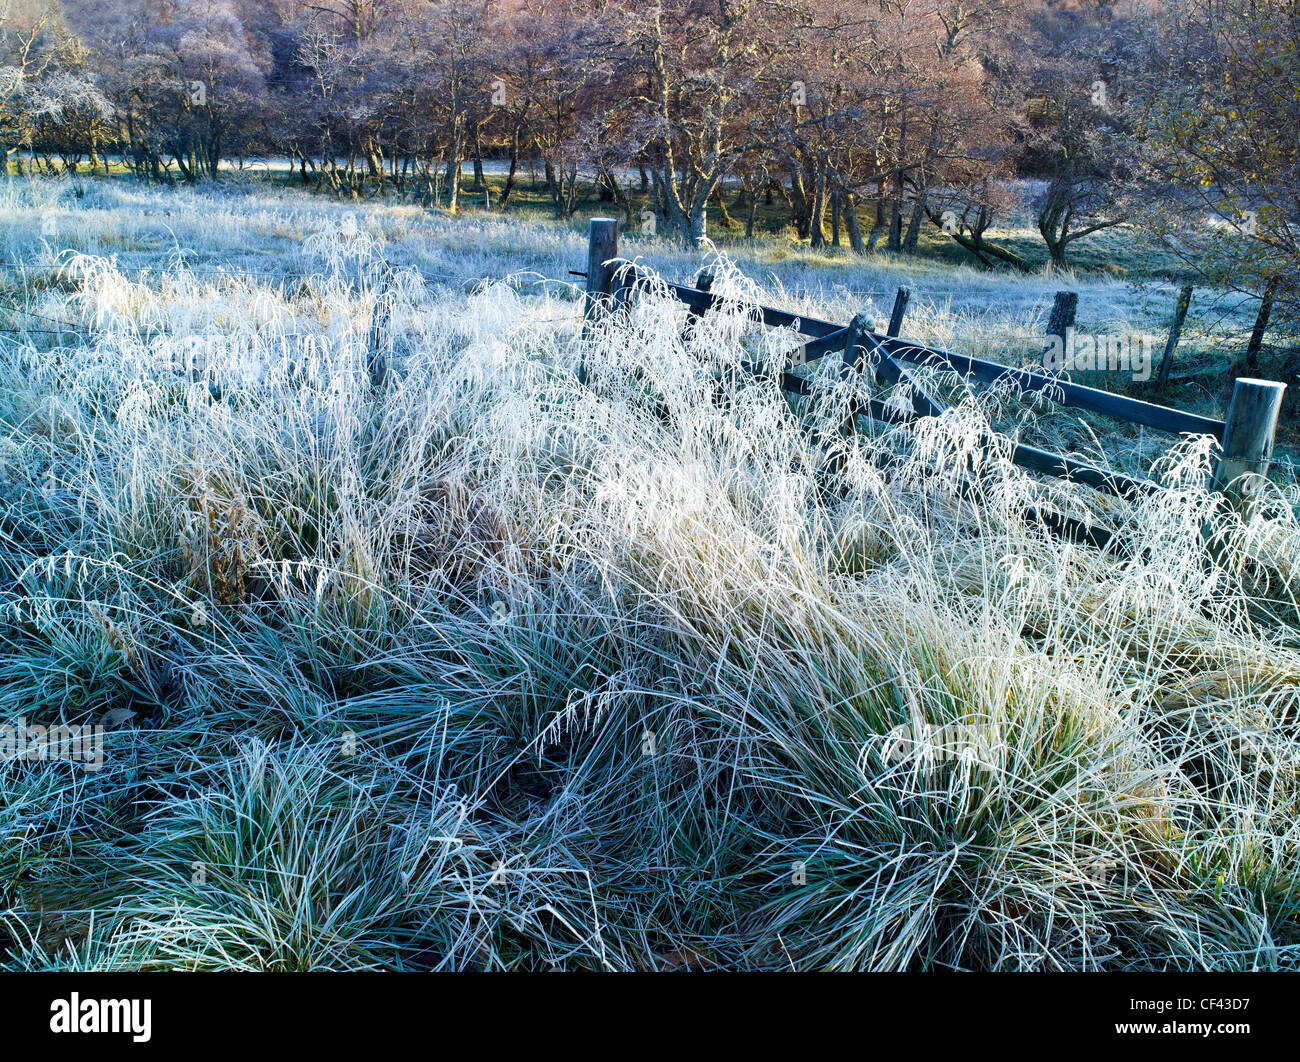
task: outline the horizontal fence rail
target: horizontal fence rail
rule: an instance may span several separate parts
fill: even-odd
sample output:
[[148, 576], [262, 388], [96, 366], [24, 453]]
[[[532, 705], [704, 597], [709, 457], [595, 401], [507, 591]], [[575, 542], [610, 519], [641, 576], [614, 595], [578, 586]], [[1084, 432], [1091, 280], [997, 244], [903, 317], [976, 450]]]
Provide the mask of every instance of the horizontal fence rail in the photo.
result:
[[[1214, 485], [1228, 495], [1223, 470], [1241, 468], [1260, 477], [1267, 472], [1283, 385], [1269, 381], [1238, 380], [1228, 419], [1223, 421], [1068, 381], [1061, 378], [943, 350], [897, 336], [908, 296], [901, 288], [887, 333], [876, 333], [863, 313], [847, 326], [762, 305], [746, 305], [753, 318], [766, 326], [789, 328], [810, 339], [785, 353], [792, 369], [842, 351], [844, 372], [855, 372], [865, 352], [877, 356], [876, 373], [882, 383], [910, 385], [910, 407], [870, 397], [852, 411], [886, 423], [910, 423], [919, 417], [940, 415], [949, 407], [923, 389], [905, 368], [909, 365], [935, 368], [992, 386], [1010, 384], [1024, 394], [1039, 394], [1058, 404], [1093, 412], [1174, 435], [1211, 435], [1225, 450]], [[712, 276], [706, 276], [697, 287], [666, 281], [645, 268], [615, 256], [610, 221], [592, 221], [592, 254], [609, 255], [588, 271], [588, 305], [626, 306], [638, 288], [658, 287], [689, 307], [692, 320], [729, 301], [711, 290]], [[1160, 485], [1021, 443], [1013, 443], [1010, 458], [1017, 466], [1041, 474], [1085, 484], [1120, 497], [1134, 499], [1163, 489]], [[742, 370], [777, 380], [783, 390], [806, 397], [814, 393], [814, 381], [790, 371], [742, 361]], [[1081, 526], [1060, 517], [1053, 529], [1078, 536]], [[1110, 533], [1081, 529], [1084, 539], [1103, 544]]]
[[894, 357], [918, 364], [941, 364], [965, 376], [970, 376], [987, 384], [1011, 383], [1025, 393], [1046, 392], [1048, 397], [1059, 404], [1085, 409], [1173, 434], [1209, 434], [1221, 440], [1225, 424], [1221, 421], [1029, 371], [933, 348], [910, 341], [885, 337], [883, 344]]
[[[1011, 383], [1025, 393], [1045, 393], [1058, 404], [1084, 409], [1173, 434], [1209, 434], [1221, 440], [1225, 422], [1046, 375], [948, 351], [881, 333], [872, 335], [893, 358], [921, 365], [944, 367], [987, 384]], [[755, 306], [755, 313], [765, 326], [786, 327], [816, 338], [791, 352], [793, 364], [811, 362], [827, 354], [843, 350], [848, 331], [845, 326], [764, 306]], [[719, 295], [675, 283], [666, 283], [668, 292], [687, 305], [700, 310], [710, 310], [725, 300]], [[652, 277], [641, 268], [629, 265], [639, 284]]]

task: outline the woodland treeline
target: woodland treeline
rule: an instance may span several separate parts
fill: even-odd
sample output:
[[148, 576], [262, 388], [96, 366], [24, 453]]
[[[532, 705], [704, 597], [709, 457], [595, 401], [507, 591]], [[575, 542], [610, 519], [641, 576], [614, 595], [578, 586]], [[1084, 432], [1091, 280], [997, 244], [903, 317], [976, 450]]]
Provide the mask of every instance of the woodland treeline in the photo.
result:
[[0, 0], [0, 121], [10, 174], [129, 171], [145, 181], [201, 182], [230, 162], [272, 156], [289, 161], [283, 180], [338, 197], [396, 196], [457, 211], [469, 190], [481, 190], [485, 159], [505, 166], [491, 206], [506, 211], [535, 166], [554, 214], [567, 218], [591, 189], [629, 221], [695, 244], [717, 223], [753, 234], [756, 216], [778, 213], [810, 244], [913, 252], [927, 225], [990, 267], [1029, 268], [1024, 258], [988, 235], [1011, 212], [1029, 211], [1051, 264], [1066, 267], [1076, 240], [1129, 223], [1186, 259], [1189, 271], [1291, 305], [1300, 243], [1300, 15], [1294, 2], [1235, 0], [1118, 3], [1036, 0], [376, 0]]

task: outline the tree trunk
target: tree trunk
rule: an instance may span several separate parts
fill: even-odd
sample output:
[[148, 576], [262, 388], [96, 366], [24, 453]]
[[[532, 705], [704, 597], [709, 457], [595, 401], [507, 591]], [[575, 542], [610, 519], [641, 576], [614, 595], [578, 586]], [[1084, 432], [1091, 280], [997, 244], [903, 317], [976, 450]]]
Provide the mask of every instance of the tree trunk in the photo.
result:
[[819, 165], [815, 181], [809, 223], [811, 248], [819, 249], [825, 246], [825, 235], [824, 231], [826, 198], [826, 174], [824, 165]]
[[862, 238], [853, 195], [849, 192], [844, 192], [842, 199], [842, 210], [851, 248], [854, 254], [861, 256], [867, 254], [867, 247]]
[[868, 252], [874, 251], [878, 242], [880, 235], [884, 229], [885, 213], [885, 202], [883, 198], [877, 198], [876, 203], [875, 217], [873, 221], [873, 225], [869, 235], [867, 247]]
[[895, 197], [890, 204], [890, 217], [887, 247], [889, 251], [896, 252], [901, 250], [902, 230], [902, 218], [903, 206], [901, 198]]
[[904, 252], [909, 255], [915, 255], [917, 251], [921, 222], [925, 214], [925, 204], [923, 198], [919, 197], [914, 204], [903, 246]]
[[1246, 352], [1246, 367], [1248, 372], [1255, 373], [1259, 370], [1258, 358], [1262, 345], [1263, 338], [1268, 326], [1278, 285], [1278, 277], [1269, 277], [1262, 295], [1259, 309]]
[[688, 226], [686, 234], [685, 245], [688, 250], [694, 250], [700, 247], [707, 237], [707, 209], [708, 193], [697, 191], [691, 205], [688, 217]]
[[505, 210], [514, 187], [516, 179], [520, 144], [520, 131], [517, 124], [512, 133], [509, 168], [499, 205], [501, 210]]
[[448, 210], [454, 213], [459, 212], [459, 196], [462, 178], [461, 157], [462, 146], [460, 130], [454, 130], [451, 140], [448, 145], [447, 163], [445, 172], [448, 191]]
[[713, 198], [716, 205], [719, 211], [719, 216], [723, 225], [729, 229], [736, 227], [736, 221], [728, 211], [720, 184], [715, 190]]
[[811, 233], [811, 206], [804, 184], [802, 171], [796, 167], [791, 175], [790, 202], [797, 234], [801, 238], [808, 238]]
[[485, 181], [482, 156], [480, 129], [479, 124], [475, 123], [473, 129], [473, 166], [474, 180], [473, 187], [475, 191], [482, 191], [485, 186]]

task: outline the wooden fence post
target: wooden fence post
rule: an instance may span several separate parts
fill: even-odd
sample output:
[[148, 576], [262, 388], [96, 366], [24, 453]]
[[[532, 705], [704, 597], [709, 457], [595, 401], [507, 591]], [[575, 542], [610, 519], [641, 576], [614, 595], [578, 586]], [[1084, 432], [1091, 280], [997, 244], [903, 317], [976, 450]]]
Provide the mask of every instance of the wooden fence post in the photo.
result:
[[372, 290], [376, 292], [372, 310], [368, 340], [368, 371], [372, 388], [377, 389], [382, 387], [387, 377], [388, 366], [385, 348], [386, 342], [388, 308], [386, 301], [390, 285], [390, 273], [386, 266], [377, 264], [372, 281]]
[[1074, 327], [1078, 302], [1078, 292], [1061, 291], [1056, 293], [1047, 328], [1048, 337], [1060, 337], [1064, 349], [1067, 345], [1068, 330]]
[[1277, 382], [1239, 377], [1235, 383], [1222, 440], [1223, 452], [1213, 479], [1213, 489], [1223, 493], [1232, 507], [1240, 513], [1248, 507], [1256, 492], [1256, 486], [1238, 478], [1246, 474], [1266, 475], [1271, 458], [1282, 398], [1287, 385]]
[[[616, 219], [594, 218], [590, 222], [586, 288], [583, 313], [584, 323], [583, 334], [590, 334], [591, 325], [600, 315], [608, 310], [611, 303], [614, 267], [611, 261], [617, 257], [617, 223]], [[584, 358], [579, 364], [578, 377], [580, 383], [585, 383], [587, 377]]]
[[[856, 314], [848, 326], [846, 342], [840, 367], [840, 376], [855, 386], [862, 369], [863, 358], [866, 352], [868, 334], [874, 331], [874, 319], [864, 311]], [[838, 448], [819, 472], [819, 489], [823, 499], [828, 499], [837, 494], [842, 497], [845, 489], [842, 483], [833, 488], [827, 483], [840, 478], [846, 466], [846, 451]], [[840, 432], [843, 439], [850, 440], [856, 432], [856, 419], [866, 405], [851, 397], [845, 422], [841, 425]], [[814, 429], [812, 436], [815, 442], [823, 445], [832, 443], [833, 439]]]
[[[697, 320], [705, 316], [706, 310], [702, 308], [692, 306], [688, 308], [686, 319], [683, 325], [681, 336], [683, 342], [687, 342], [693, 336]], [[699, 291], [710, 292], [714, 279], [714, 274], [710, 272], [702, 272], [696, 279], [695, 286]]]
[[614, 269], [611, 261], [617, 257], [617, 223], [616, 219], [594, 218], [590, 221], [586, 293], [584, 303], [584, 320], [591, 321], [599, 316], [602, 311], [608, 308], [611, 295]]
[[910, 298], [910, 290], [905, 287], [898, 287], [888, 326], [887, 335], [891, 337], [899, 337], [902, 323]]
[[1179, 340], [1192, 295], [1193, 288], [1190, 283], [1186, 283], [1181, 287], [1176, 301], [1174, 317], [1160, 365], [1157, 381], [1159, 387], [1166, 387], [1173, 356]]

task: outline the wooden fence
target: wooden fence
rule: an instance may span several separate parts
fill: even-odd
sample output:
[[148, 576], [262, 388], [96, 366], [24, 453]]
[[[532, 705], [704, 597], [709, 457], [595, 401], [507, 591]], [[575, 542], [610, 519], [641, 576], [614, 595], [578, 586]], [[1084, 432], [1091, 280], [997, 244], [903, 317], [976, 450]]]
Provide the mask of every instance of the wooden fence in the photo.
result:
[[[1248, 503], [1253, 487], [1248, 473], [1265, 476], [1270, 462], [1285, 383], [1245, 378], [1237, 378], [1227, 416], [1223, 421], [1078, 384], [1056, 376], [1012, 367], [933, 347], [898, 336], [910, 292], [900, 288], [887, 333], [874, 332], [872, 318], [863, 311], [845, 326], [765, 306], [755, 307], [755, 317], [767, 326], [792, 328], [807, 339], [789, 353], [791, 366], [809, 364], [832, 354], [841, 354], [841, 374], [856, 375], [873, 356], [880, 384], [909, 384], [911, 409], [904, 409], [870, 398], [852, 411], [849, 430], [859, 414], [892, 424], [943, 413], [947, 405], [920, 386], [908, 367], [933, 366], [988, 385], [1011, 383], [1023, 393], [1039, 393], [1060, 404], [1102, 414], [1173, 435], [1211, 435], [1222, 447], [1213, 485], [1237, 509]], [[643, 268], [617, 257], [617, 222], [610, 219], [592, 219], [587, 271], [584, 305], [585, 320], [625, 307], [638, 288], [652, 282], [664, 283]], [[1150, 479], [1138, 479], [1025, 444], [1016, 444], [1011, 455], [1016, 465], [1040, 474], [1080, 482], [1122, 497], [1133, 497], [1163, 489]], [[707, 275], [695, 287], [667, 282], [667, 292], [686, 305], [694, 318], [704, 314], [720, 302]], [[812, 381], [783, 369], [779, 375], [781, 388], [801, 396], [811, 393]], [[1072, 525], [1063, 529], [1103, 545], [1104, 539]], [[759, 376], [768, 373], [764, 366], [744, 364], [740, 367]]]

